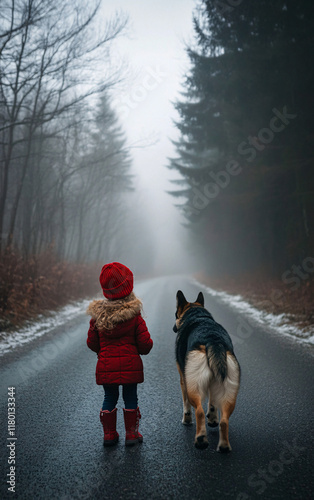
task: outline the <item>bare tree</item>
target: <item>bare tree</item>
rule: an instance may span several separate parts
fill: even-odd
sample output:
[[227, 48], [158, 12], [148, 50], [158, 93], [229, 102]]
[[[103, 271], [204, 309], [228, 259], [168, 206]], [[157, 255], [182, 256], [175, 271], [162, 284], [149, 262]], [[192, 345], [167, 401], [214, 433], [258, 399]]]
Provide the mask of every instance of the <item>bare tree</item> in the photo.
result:
[[[52, 2], [45, 0], [4, 0], [4, 19], [0, 33], [1, 48], [0, 53], [0, 107], [1, 117], [0, 130], [1, 150], [0, 237], [3, 242], [4, 218], [9, 216], [9, 222], [6, 227], [8, 244], [12, 241], [22, 194], [27, 186], [26, 180], [28, 173], [40, 159], [39, 142], [53, 133], [56, 137], [64, 125], [60, 117], [67, 115], [67, 126], [73, 126], [78, 105], [91, 96], [102, 92], [116, 83], [120, 78], [118, 70], [104, 75], [104, 64], [98, 72], [100, 61], [108, 60], [110, 42], [124, 31], [127, 21], [125, 16], [117, 15], [107, 23], [103, 29], [97, 29], [96, 16], [99, 10], [100, 2], [89, 2], [88, 8], [77, 0], [56, 0]], [[11, 197], [8, 204], [8, 193]], [[30, 217], [32, 212], [28, 211]]]

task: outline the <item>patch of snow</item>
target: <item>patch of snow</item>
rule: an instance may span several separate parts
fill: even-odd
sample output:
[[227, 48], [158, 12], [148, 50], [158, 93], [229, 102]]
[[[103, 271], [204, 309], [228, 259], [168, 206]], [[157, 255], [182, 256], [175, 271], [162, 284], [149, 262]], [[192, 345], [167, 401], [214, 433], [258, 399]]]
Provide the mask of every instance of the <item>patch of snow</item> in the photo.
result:
[[194, 279], [191, 279], [193, 284], [203, 288], [206, 292], [232, 307], [256, 321], [271, 328], [284, 335], [288, 335], [291, 339], [292, 337], [301, 342], [314, 345], [314, 328], [313, 326], [308, 329], [298, 327], [291, 324], [289, 316], [284, 313], [277, 315], [258, 309], [250, 304], [240, 295], [233, 295], [223, 292], [215, 290], [201, 283]]
[[40, 337], [55, 328], [78, 316], [80, 314], [84, 314], [90, 301], [88, 298], [68, 305], [57, 311], [50, 313], [49, 316], [40, 315], [37, 320], [28, 323], [21, 329], [14, 332], [11, 331], [7, 332], [2, 332], [0, 335], [0, 356], [11, 351], [16, 347], [29, 342], [36, 338]]

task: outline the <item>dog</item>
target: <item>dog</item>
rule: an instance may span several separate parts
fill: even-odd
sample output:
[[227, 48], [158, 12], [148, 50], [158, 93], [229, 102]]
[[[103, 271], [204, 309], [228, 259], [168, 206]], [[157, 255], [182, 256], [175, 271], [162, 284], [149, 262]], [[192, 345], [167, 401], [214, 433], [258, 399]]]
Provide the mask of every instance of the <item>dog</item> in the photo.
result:
[[[191, 413], [191, 404], [195, 410], [196, 423], [195, 448], [204, 449], [208, 447], [208, 441], [206, 432], [205, 415], [202, 405], [203, 401], [208, 398], [207, 420], [210, 427], [219, 427], [219, 440], [217, 451], [222, 452], [228, 452], [232, 450], [229, 441], [229, 418], [234, 410], [240, 383], [240, 366], [234, 353], [232, 341], [226, 330], [214, 320], [213, 316], [204, 307], [204, 297], [201, 291], [194, 303], [188, 302], [180, 289], [177, 296], [176, 322], [172, 330], [177, 334], [175, 346], [176, 362], [179, 373], [183, 400], [183, 416], [182, 423], [189, 426], [192, 422]], [[218, 419], [218, 409], [220, 413], [220, 423]]]

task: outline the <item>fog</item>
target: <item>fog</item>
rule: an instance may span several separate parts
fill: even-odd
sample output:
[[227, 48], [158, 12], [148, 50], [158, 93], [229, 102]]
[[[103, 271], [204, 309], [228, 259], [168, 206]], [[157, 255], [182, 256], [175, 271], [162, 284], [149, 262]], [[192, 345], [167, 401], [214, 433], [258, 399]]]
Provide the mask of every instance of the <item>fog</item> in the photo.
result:
[[[304, 0], [293, 5], [279, 0], [269, 10], [266, 0], [258, 3], [181, 0], [159, 2], [134, 0], [91, 2], [55, 0], [53, 7], [47, 0], [40, 0], [35, 4], [29, 0], [4, 0], [0, 37], [0, 133], [1, 153], [0, 252], [17, 267], [27, 262], [32, 270], [30, 281], [36, 289], [46, 264], [84, 267], [118, 259], [133, 268], [138, 276], [194, 272], [212, 275], [238, 276], [244, 274], [280, 277], [292, 267], [313, 258], [313, 170], [312, 166], [313, 112], [313, 79], [312, 50], [314, 19], [313, 5]], [[11, 280], [6, 264], [4, 281]], [[11, 293], [9, 288], [4, 295], [4, 304]]]
[[174, 200], [166, 191], [173, 188], [169, 180], [182, 177], [167, 168], [168, 158], [174, 155], [174, 148], [170, 139], [178, 139], [178, 132], [173, 122], [178, 116], [172, 103], [179, 97], [184, 75], [188, 67], [188, 59], [185, 52], [185, 43], [192, 38], [192, 12], [195, 5], [194, 0], [169, 2], [163, 1], [157, 3], [151, 0], [144, 2], [137, 0], [130, 2], [126, 0], [119, 0], [115, 2], [106, 2], [103, 11], [106, 17], [109, 8], [120, 9], [128, 13], [130, 22], [127, 35], [115, 41], [115, 50], [120, 61], [129, 63], [125, 80], [113, 94], [114, 98], [113, 102], [128, 138], [129, 144], [139, 145], [131, 153], [133, 160], [134, 181], [136, 192], [136, 203], [149, 233], [154, 256], [151, 265], [151, 272], [156, 274], [182, 272], [187, 266], [191, 256], [187, 249], [186, 238], [186, 231], [183, 227], [184, 219], [174, 204]]

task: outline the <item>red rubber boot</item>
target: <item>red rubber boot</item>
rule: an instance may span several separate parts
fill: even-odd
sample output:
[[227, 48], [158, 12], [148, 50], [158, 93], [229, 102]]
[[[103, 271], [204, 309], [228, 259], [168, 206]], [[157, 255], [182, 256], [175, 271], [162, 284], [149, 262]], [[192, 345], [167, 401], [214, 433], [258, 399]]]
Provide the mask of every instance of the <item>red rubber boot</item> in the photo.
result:
[[135, 409], [123, 409], [124, 415], [124, 419], [126, 434], [125, 445], [130, 446], [143, 441], [143, 436], [138, 432], [139, 424], [139, 420], [141, 416], [139, 408]]
[[119, 439], [119, 435], [116, 430], [116, 426], [117, 408], [116, 408], [110, 412], [107, 410], [100, 410], [100, 420], [103, 426], [104, 434], [104, 443], [103, 441], [104, 446], [112, 446], [117, 443]]

